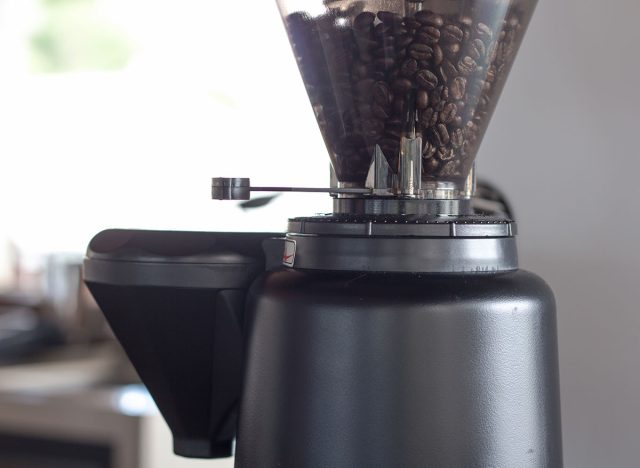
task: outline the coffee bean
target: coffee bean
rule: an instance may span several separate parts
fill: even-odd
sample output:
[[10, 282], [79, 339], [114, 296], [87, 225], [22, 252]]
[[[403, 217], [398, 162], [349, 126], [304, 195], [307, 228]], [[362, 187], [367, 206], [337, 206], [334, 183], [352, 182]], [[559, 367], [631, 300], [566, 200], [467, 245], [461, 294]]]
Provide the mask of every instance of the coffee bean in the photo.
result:
[[415, 19], [422, 24], [425, 25], [437, 27], [442, 27], [444, 23], [443, 17], [432, 12], [427, 10], [422, 10], [415, 13]]
[[412, 17], [405, 17], [403, 21], [403, 25], [409, 30], [414, 30], [414, 31], [418, 29], [423, 25]]
[[444, 85], [440, 85], [432, 92], [431, 98], [433, 105], [437, 105], [443, 103], [441, 107], [445, 107], [444, 106], [449, 99], [449, 88]]
[[439, 29], [433, 26], [425, 26], [420, 29], [416, 35], [416, 40], [419, 42], [423, 42], [429, 45], [433, 45], [437, 44], [441, 37], [441, 33]]
[[433, 108], [427, 108], [420, 114], [419, 121], [421, 125], [425, 129], [427, 129], [434, 126], [437, 123], [439, 115], [435, 112]]
[[424, 160], [423, 169], [426, 174], [434, 174], [438, 171], [439, 167], [439, 163], [437, 159], [435, 157], [431, 157], [431, 158]]
[[461, 44], [459, 43], [450, 43], [442, 46], [445, 57], [446, 56], [451, 59], [455, 59], [457, 57], [461, 50]]
[[430, 91], [435, 89], [438, 84], [438, 80], [437, 76], [428, 70], [420, 70], [415, 76], [415, 81], [418, 86], [423, 89]]
[[396, 49], [401, 50], [405, 48], [413, 42], [413, 36], [410, 34], [401, 34], [396, 37], [396, 39], [395, 43]]
[[433, 55], [432, 59], [435, 66], [436, 66], [440, 65], [443, 61], [444, 57], [444, 53], [442, 48], [438, 45], [437, 44], [433, 46]]
[[394, 91], [395, 92], [399, 94], [403, 94], [407, 92], [413, 87], [412, 81], [406, 78], [397, 78], [393, 83], [392, 87]]
[[454, 79], [458, 74], [457, 70], [453, 63], [448, 60], [444, 60], [439, 70], [441, 76], [443, 81], [447, 83]]
[[400, 69], [400, 73], [405, 77], [410, 78], [414, 76], [418, 69], [418, 63], [414, 58], [409, 58], [403, 62]]
[[426, 60], [430, 59], [433, 55], [433, 49], [429, 46], [425, 44], [415, 42], [409, 46], [408, 51], [408, 55], [413, 58], [417, 60]]
[[457, 111], [457, 106], [453, 103], [449, 103], [444, 106], [442, 111], [439, 116], [440, 121], [444, 123], [451, 123], [455, 119]]
[[464, 133], [462, 129], [458, 128], [451, 132], [450, 138], [451, 136], [451, 143], [454, 148], [459, 148], [463, 145], [464, 141]]
[[477, 63], [472, 57], [467, 56], [458, 62], [458, 66], [457, 68], [461, 75], [468, 76], [475, 72], [477, 68]]
[[451, 97], [455, 100], [460, 100], [464, 97], [466, 90], [466, 86], [467, 80], [463, 77], [459, 76], [451, 80], [449, 88]]
[[439, 148], [436, 153], [436, 157], [441, 161], [447, 161], [452, 160], [455, 156], [453, 149], [449, 148]]
[[363, 12], [358, 15], [354, 18], [353, 25], [355, 29], [361, 30], [366, 29], [374, 23], [376, 16], [374, 13], [368, 12]]
[[431, 143], [438, 147], [442, 147], [446, 145], [450, 142], [450, 137], [446, 125], [442, 124], [437, 124], [434, 128], [432, 126], [428, 132], [428, 137]]
[[393, 30], [389, 27], [382, 23], [378, 23], [378, 24], [374, 26], [373, 30], [374, 34], [375, 37], [379, 39], [385, 35], [391, 35], [393, 34]]
[[462, 29], [457, 26], [451, 24], [447, 24], [442, 28], [441, 33], [441, 40], [445, 43], [458, 43], [462, 41], [464, 35]]
[[473, 24], [473, 18], [470, 16], [467, 15], [463, 15], [458, 18], [459, 23], [467, 27], [471, 27]]
[[471, 44], [469, 48], [469, 56], [473, 58], [476, 62], [483, 58], [486, 52], [486, 48], [483, 41], [479, 39], [474, 39]]
[[388, 84], [382, 81], [378, 81], [373, 85], [372, 92], [373, 100], [378, 104], [384, 107], [386, 107], [390, 105], [392, 98], [390, 89]]
[[425, 139], [425, 142], [422, 155], [424, 161], [425, 160], [431, 158], [432, 158], [436, 155], [437, 151], [437, 147], [436, 147], [427, 141]]
[[422, 110], [427, 108], [429, 104], [429, 96], [427, 91], [421, 89], [417, 91], [416, 96], [416, 106], [417, 108]]
[[479, 23], [476, 25], [475, 32], [477, 36], [477, 37], [484, 41], [486, 44], [486, 42], [491, 40], [493, 36], [493, 32], [490, 27], [483, 23]]

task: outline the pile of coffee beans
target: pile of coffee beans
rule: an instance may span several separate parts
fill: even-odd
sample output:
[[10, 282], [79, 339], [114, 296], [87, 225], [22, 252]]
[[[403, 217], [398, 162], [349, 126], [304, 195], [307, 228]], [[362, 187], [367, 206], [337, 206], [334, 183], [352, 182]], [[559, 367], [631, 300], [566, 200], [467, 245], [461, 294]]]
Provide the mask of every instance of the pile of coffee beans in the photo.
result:
[[313, 19], [302, 13], [291, 14], [285, 19], [297, 60], [324, 138], [333, 158], [333, 163], [340, 180], [362, 183], [366, 176], [375, 145], [380, 145], [392, 168], [397, 168], [400, 137], [412, 127], [423, 137], [423, 179], [452, 180], [466, 178], [520, 42], [523, 27], [520, 14], [512, 9], [496, 28], [496, 20], [481, 20], [482, 13], [445, 15], [422, 9], [406, 17], [387, 11], [333, 12]]

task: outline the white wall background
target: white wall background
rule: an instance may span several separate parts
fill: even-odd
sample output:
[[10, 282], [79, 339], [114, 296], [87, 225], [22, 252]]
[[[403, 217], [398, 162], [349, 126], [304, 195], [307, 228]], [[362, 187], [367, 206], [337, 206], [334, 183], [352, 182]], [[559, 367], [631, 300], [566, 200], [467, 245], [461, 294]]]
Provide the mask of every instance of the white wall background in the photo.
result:
[[541, 0], [479, 157], [479, 171], [504, 188], [512, 199], [519, 219], [521, 264], [543, 276], [552, 285], [558, 300], [565, 463], [567, 468], [637, 468], [640, 464], [640, 228], [639, 215], [640, 125], [640, 27], [640, 3], [634, 0]]

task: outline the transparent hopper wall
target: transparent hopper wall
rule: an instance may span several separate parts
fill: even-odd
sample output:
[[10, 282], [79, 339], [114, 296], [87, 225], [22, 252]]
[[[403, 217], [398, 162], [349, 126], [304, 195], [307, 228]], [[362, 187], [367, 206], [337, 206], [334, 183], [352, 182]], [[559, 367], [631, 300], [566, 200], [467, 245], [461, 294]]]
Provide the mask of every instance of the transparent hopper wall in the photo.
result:
[[277, 0], [304, 82], [339, 181], [363, 187], [377, 145], [382, 150], [393, 171], [397, 171], [401, 137], [411, 131], [422, 139], [422, 180], [448, 182], [461, 190], [467, 178], [535, 6], [537, 0], [436, 0], [432, 1], [360, 0]]

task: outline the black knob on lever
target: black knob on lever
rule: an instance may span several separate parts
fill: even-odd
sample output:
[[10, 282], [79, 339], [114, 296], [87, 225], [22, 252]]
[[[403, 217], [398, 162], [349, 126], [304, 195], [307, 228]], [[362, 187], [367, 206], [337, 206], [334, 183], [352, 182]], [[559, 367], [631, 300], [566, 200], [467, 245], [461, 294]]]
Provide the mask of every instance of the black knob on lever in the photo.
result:
[[212, 179], [212, 198], [215, 200], [249, 200], [251, 192], [250, 179], [248, 178], [224, 178], [221, 177]]

